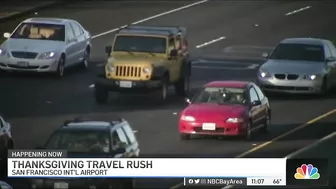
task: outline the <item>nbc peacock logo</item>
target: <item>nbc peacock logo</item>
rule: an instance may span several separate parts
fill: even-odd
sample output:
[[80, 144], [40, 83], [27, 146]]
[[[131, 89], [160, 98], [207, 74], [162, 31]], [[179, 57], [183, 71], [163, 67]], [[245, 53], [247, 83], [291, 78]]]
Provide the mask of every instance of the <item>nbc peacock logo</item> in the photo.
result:
[[318, 179], [320, 178], [320, 174], [318, 172], [318, 168], [315, 167], [311, 164], [305, 165], [307, 164], [302, 164], [300, 168], [299, 166], [296, 170], [295, 176], [294, 174], [295, 179]]

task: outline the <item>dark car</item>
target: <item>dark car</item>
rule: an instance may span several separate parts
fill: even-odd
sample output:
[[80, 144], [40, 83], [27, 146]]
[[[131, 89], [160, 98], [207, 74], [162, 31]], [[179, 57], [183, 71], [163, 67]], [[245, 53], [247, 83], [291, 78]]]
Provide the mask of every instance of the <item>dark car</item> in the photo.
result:
[[12, 149], [14, 148], [14, 144], [11, 133], [11, 124], [4, 120], [3, 116], [0, 115], [0, 177], [2, 178], [6, 178], [7, 176], [7, 161], [8, 149]]
[[[135, 158], [139, 156], [139, 144], [129, 123], [123, 119], [117, 119], [111, 122], [90, 120], [78, 118], [73, 119], [75, 120], [67, 121], [51, 135], [43, 147], [37, 147], [40, 149], [66, 149], [69, 158]], [[96, 189], [103, 188], [134, 188], [134, 179], [130, 178], [114, 179], [107, 178], [91, 179], [77, 179], [71, 178], [67, 179], [61, 178], [45, 178], [41, 179], [32, 179], [31, 188], [40, 188], [47, 189], [62, 186], [61, 188], [67, 188], [71, 189], [78, 188], [92, 188]]]
[[0, 181], [0, 189], [12, 189], [13, 187], [7, 183], [3, 181]]

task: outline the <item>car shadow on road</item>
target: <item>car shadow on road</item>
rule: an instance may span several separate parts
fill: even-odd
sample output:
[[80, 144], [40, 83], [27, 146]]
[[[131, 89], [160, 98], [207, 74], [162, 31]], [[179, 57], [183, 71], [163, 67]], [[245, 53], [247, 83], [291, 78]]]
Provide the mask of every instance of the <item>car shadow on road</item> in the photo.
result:
[[328, 122], [319, 121], [311, 124], [298, 123], [294, 124], [271, 124], [268, 129], [267, 133], [262, 132], [261, 130], [257, 130], [253, 132], [253, 137], [248, 141], [241, 137], [235, 137], [207, 136], [195, 136], [190, 140], [186, 141], [182, 141], [182, 143], [210, 143], [208, 144], [222, 142], [225, 144], [225, 142], [233, 142], [238, 144], [248, 142], [259, 144], [266, 142], [272, 141], [283, 142], [296, 142], [301, 141], [301, 142], [318, 140], [331, 133], [335, 130], [336, 121], [332, 122], [334, 121]]
[[327, 94], [296, 94], [278, 93], [268, 93], [266, 94], [269, 99], [272, 100], [295, 100], [304, 101], [311, 100], [328, 99], [335, 99], [336, 97], [336, 88], [334, 89], [333, 89]]

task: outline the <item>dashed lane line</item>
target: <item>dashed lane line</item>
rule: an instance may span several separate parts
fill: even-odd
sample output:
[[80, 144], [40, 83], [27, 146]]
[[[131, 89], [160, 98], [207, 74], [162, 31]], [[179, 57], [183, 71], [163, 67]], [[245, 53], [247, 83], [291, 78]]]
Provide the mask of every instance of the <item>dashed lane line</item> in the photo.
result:
[[[145, 22], [153, 19], [167, 15], [173, 13], [189, 8], [195, 6], [208, 2], [208, 0], [203, 0], [191, 4], [185, 5], [185, 6], [174, 9], [158, 14], [155, 15], [147, 18], [142, 19], [138, 21], [131, 23], [131, 25], [133, 25]], [[118, 28], [116, 28], [97, 34], [92, 36], [91, 38], [93, 39], [109, 34], [117, 31], [121, 28], [127, 27], [127, 25], [123, 25]]]
[[295, 10], [287, 13], [286, 12], [285, 16], [289, 16], [303, 11], [311, 8], [311, 6], [308, 6], [298, 9]]

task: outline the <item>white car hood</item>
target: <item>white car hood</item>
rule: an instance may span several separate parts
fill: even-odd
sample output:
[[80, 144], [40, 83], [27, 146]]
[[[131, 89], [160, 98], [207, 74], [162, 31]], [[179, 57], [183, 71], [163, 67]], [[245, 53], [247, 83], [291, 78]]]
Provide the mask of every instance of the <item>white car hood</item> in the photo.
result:
[[9, 38], [2, 46], [2, 47], [9, 51], [21, 51], [36, 52], [40, 53], [52, 51], [59, 51], [63, 49], [65, 45], [65, 43], [60, 41], [43, 40], [25, 39], [19, 39]]

